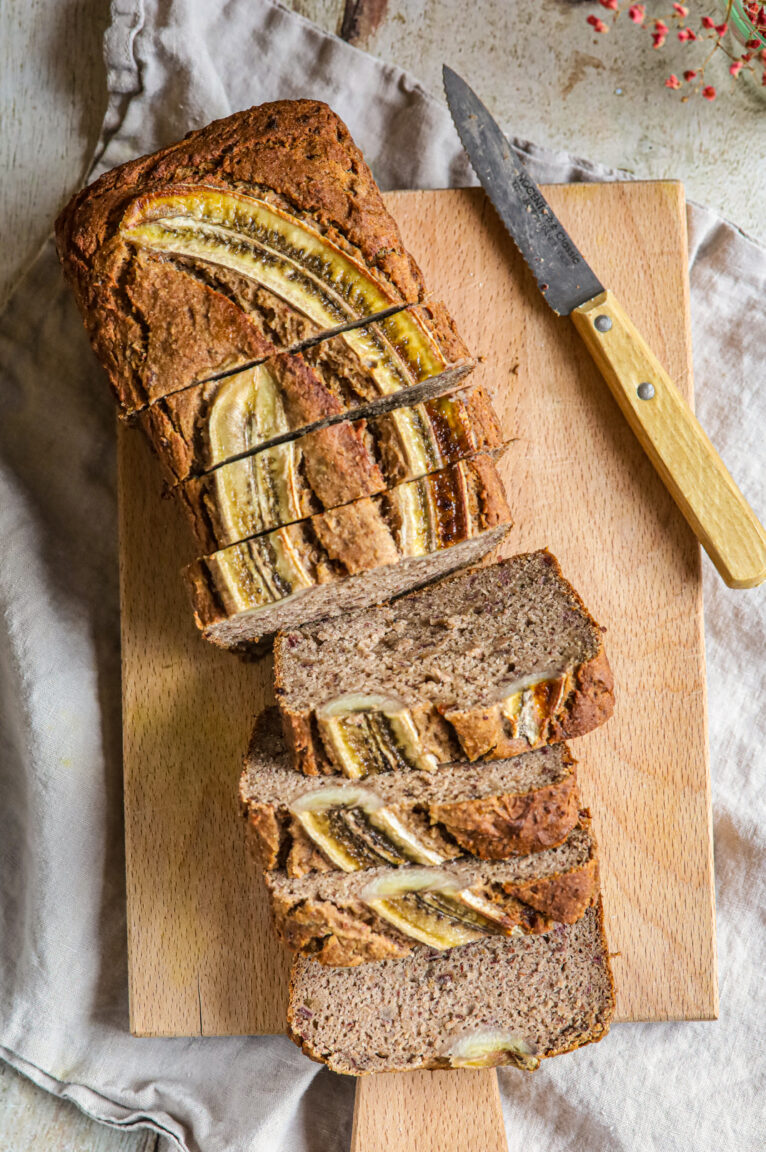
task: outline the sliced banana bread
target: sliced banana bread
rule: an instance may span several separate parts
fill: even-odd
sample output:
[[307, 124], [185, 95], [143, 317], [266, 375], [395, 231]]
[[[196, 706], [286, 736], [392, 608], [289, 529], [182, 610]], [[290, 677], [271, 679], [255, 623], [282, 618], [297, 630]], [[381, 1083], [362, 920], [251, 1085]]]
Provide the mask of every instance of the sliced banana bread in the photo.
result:
[[416, 769], [383, 773], [367, 784], [337, 783], [333, 779], [307, 777], [294, 771], [282, 735], [278, 709], [271, 707], [257, 717], [238, 791], [257, 860], [265, 871], [283, 868], [289, 877], [299, 877], [313, 871], [344, 870], [408, 864], [437, 865], [467, 854], [491, 860], [538, 851], [561, 843], [579, 822], [579, 801], [574, 762], [565, 744], [549, 747], [480, 767], [464, 762], [443, 766], [436, 772]]
[[508, 530], [510, 515], [499, 476], [490, 457], [479, 455], [428, 476], [398, 486], [379, 496], [366, 498], [229, 547], [195, 561], [185, 572], [198, 625], [209, 640], [228, 648], [247, 649], [283, 627], [290, 627], [323, 616], [337, 615], [348, 608], [373, 603], [409, 589], [464, 564], [474, 562], [499, 543]]
[[[501, 430], [485, 394], [480, 390], [475, 393], [432, 400], [414, 407], [403, 407], [368, 420], [342, 421], [225, 463], [203, 477], [191, 479], [172, 489], [188, 515], [200, 552], [212, 552], [327, 509], [334, 508], [434, 472], [459, 459], [501, 446]], [[211, 417], [207, 428], [218, 430], [218, 423]], [[250, 428], [244, 419], [240, 427]]]
[[137, 418], [154, 447], [170, 485], [204, 474], [224, 463], [327, 422], [451, 392], [458, 387], [472, 364], [462, 354], [465, 350], [436, 304], [407, 310], [414, 324], [435, 348], [434, 355], [418, 357], [414, 366], [400, 355], [401, 349], [388, 343], [382, 323], [355, 329], [354, 342], [369, 345], [362, 359], [348, 350], [349, 335], [326, 338], [298, 353], [276, 355], [252, 367], [170, 393], [138, 413]]
[[581, 822], [561, 845], [506, 860], [481, 861], [471, 856], [434, 866], [389, 866], [351, 872], [314, 872], [293, 879], [280, 869], [265, 873], [277, 933], [290, 949], [331, 965], [348, 966], [386, 958], [400, 958], [423, 946], [439, 949], [453, 948], [487, 936], [547, 932], [556, 923], [575, 923], [598, 898], [598, 856], [586, 811], [581, 814]]
[[346, 615], [342, 620], [313, 623], [282, 631], [275, 641], [275, 689], [286, 739], [296, 767], [307, 774], [340, 773], [356, 778], [382, 769], [391, 756], [415, 765], [425, 756], [439, 762], [508, 757], [541, 745], [581, 735], [605, 721], [613, 710], [613, 684], [600, 630], [548, 551], [520, 555], [447, 577], [405, 597]]
[[[342, 122], [326, 105], [308, 99], [265, 104], [212, 123], [170, 147], [115, 168], [78, 193], [62, 212], [55, 226], [58, 250], [96, 352], [106, 368], [123, 414], [131, 413], [167, 393], [378, 314], [426, 298], [422, 275], [409, 254], [363, 159]], [[386, 338], [413, 369], [439, 354], [406, 310], [389, 321]], [[351, 331], [342, 340], [355, 358], [368, 356], [371, 344]], [[389, 347], [372, 370], [384, 378]]]
[[600, 900], [573, 925], [558, 925], [544, 935], [522, 935], [510, 939], [492, 936], [446, 953], [423, 948], [400, 960], [384, 960], [351, 969], [321, 965], [310, 959], [297, 959], [292, 967], [288, 1020], [289, 1035], [312, 1059], [325, 1063], [336, 1072], [355, 1075], [422, 1068], [451, 1068], [511, 1065], [533, 1071], [542, 1060], [600, 1040], [607, 1033], [614, 1014], [614, 988]]

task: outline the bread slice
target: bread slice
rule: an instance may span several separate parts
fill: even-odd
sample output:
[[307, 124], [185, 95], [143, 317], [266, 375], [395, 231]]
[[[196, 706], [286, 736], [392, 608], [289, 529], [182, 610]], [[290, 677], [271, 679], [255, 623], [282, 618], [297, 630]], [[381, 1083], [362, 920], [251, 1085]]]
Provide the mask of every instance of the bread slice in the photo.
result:
[[376, 323], [354, 330], [354, 342], [360, 346], [360, 356], [347, 345], [352, 334], [327, 338], [297, 353], [276, 355], [249, 368], [178, 390], [160, 398], [135, 415], [160, 459], [167, 481], [172, 485], [206, 473], [228, 461], [328, 423], [457, 390], [472, 365], [442, 308], [434, 304], [407, 310], [435, 354], [411, 365], [387, 339], [384, 324]]
[[445, 953], [422, 948], [401, 960], [384, 960], [351, 969], [323, 965], [299, 957], [292, 966], [288, 1015], [289, 1034], [308, 1056], [343, 1074], [508, 1065], [533, 1071], [542, 1060], [600, 1040], [606, 1035], [614, 1014], [614, 988], [600, 900], [573, 925], [558, 925], [545, 935], [524, 935], [512, 938], [490, 937]]
[[346, 615], [342, 620], [307, 624], [298, 629], [284, 629], [275, 641], [275, 692], [295, 767], [309, 775], [340, 773], [356, 777], [380, 769], [380, 744], [410, 763], [510, 757], [534, 747], [578, 736], [605, 722], [613, 710], [613, 683], [599, 628], [549, 552], [541, 550], [449, 576], [403, 598]]
[[561, 843], [579, 822], [579, 798], [573, 761], [566, 744], [549, 747], [480, 767], [463, 762], [440, 767], [438, 771], [411, 770], [382, 773], [363, 785], [301, 775], [293, 770], [282, 735], [278, 709], [271, 707], [257, 717], [239, 786], [240, 805], [248, 821], [250, 843], [264, 872], [283, 867], [288, 877], [299, 877], [315, 871], [351, 870], [388, 864], [437, 864], [469, 854], [491, 860], [538, 851]]
[[[328, 509], [332, 509], [439, 470], [456, 461], [484, 451], [497, 449], [503, 443], [499, 425], [485, 394], [480, 390], [473, 393], [435, 399], [414, 407], [403, 407], [368, 420], [341, 421], [225, 463], [206, 475], [186, 481], [172, 490], [186, 511], [200, 552], [208, 553]], [[251, 426], [243, 420], [242, 429]]]
[[283, 627], [291, 627], [322, 616], [329, 616], [403, 592], [458, 566], [476, 561], [499, 543], [508, 530], [510, 515], [501, 482], [490, 457], [479, 455], [417, 480], [400, 485], [379, 496], [363, 499], [219, 551], [194, 562], [185, 572], [198, 625], [208, 639], [224, 647], [247, 650]]
[[240, 781], [240, 801], [257, 861], [266, 872], [283, 867], [289, 877], [301, 877], [310, 872], [347, 871], [389, 864], [438, 864], [467, 855], [496, 860], [552, 847], [566, 839], [580, 818], [575, 764], [565, 743], [483, 766], [464, 763], [442, 765], [437, 771], [384, 772], [361, 785], [301, 775], [291, 766], [277, 711], [273, 706], [257, 717]]
[[275, 925], [279, 936], [290, 949], [329, 965], [348, 966], [388, 958], [401, 958], [420, 948], [449, 949], [489, 936], [547, 932], [556, 923], [575, 923], [598, 898], [598, 867], [596, 846], [585, 811], [580, 823], [560, 845], [528, 855], [484, 862], [470, 856], [433, 866], [389, 866], [351, 872], [313, 872], [295, 879], [279, 869], [265, 873]]
[[[370, 172], [342, 122], [326, 105], [308, 99], [265, 104], [212, 123], [176, 144], [113, 169], [76, 195], [56, 221], [56, 245], [95, 350], [107, 371], [123, 414], [131, 414], [159, 397], [205, 379], [408, 304], [422, 304], [426, 297], [422, 275], [405, 249]], [[406, 311], [390, 319], [389, 338], [410, 366], [439, 355]], [[363, 363], [371, 345], [352, 331], [342, 340]], [[390, 373], [387, 349], [370, 369], [382, 379]]]

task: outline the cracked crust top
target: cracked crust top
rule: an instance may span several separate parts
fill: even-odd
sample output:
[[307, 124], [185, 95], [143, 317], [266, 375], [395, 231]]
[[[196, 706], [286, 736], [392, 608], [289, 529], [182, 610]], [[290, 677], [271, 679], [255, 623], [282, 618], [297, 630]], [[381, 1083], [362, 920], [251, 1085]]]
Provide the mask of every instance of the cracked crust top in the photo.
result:
[[55, 225], [61, 259], [80, 275], [87, 272], [96, 250], [110, 238], [128, 204], [142, 194], [179, 182], [231, 189], [268, 190], [278, 198], [276, 202], [294, 214], [307, 219], [342, 246], [354, 245], [371, 268], [376, 268], [397, 287], [403, 299], [413, 303], [422, 299], [423, 283], [419, 269], [403, 248], [398, 226], [387, 211], [371, 173], [343, 121], [324, 103], [312, 100], [283, 100], [257, 106], [213, 122], [165, 149], [118, 166], [81, 191], [66, 205]]
[[[67, 277], [74, 290], [94, 347], [107, 369], [123, 406], [129, 411], [152, 398], [152, 379], [168, 367], [158, 349], [147, 349], [148, 362], [138, 383], [121, 380], [139, 359], [138, 347], [152, 335], [142, 331], [142, 317], [150, 317], [145, 327], [151, 328], [155, 314], [154, 283], [161, 282], [163, 297], [177, 313], [173, 323], [180, 329], [187, 314], [194, 317], [190, 332], [171, 341], [173, 349], [184, 348], [189, 338], [199, 343], [202, 331], [210, 347], [198, 349], [202, 359], [186, 383], [226, 369], [232, 361], [262, 358], [280, 349], [270, 341], [275, 331], [254, 329], [251, 320], [218, 289], [196, 281], [190, 271], [158, 257], [137, 253], [116, 234], [127, 208], [145, 196], [179, 184], [250, 192], [304, 220], [363, 263], [392, 287], [394, 297], [412, 303], [423, 300], [424, 288], [421, 272], [403, 247], [398, 227], [387, 211], [369, 169], [342, 121], [322, 102], [301, 100], [273, 102], [238, 113], [188, 135], [183, 141], [115, 168], [75, 195], [59, 216], [55, 226], [57, 248]], [[319, 333], [310, 322], [294, 335], [303, 340]]]

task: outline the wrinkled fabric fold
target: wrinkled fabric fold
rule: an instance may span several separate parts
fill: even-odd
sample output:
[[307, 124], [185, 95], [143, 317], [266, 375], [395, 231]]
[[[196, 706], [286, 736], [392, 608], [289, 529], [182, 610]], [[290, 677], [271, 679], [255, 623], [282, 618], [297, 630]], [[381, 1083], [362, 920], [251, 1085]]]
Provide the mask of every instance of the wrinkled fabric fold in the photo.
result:
[[[4, 546], [0, 554], [0, 796], [0, 1055], [24, 1074], [106, 1123], [121, 1127], [150, 1126], [190, 1152], [267, 1149], [277, 1152], [340, 1152], [349, 1145], [354, 1084], [311, 1063], [285, 1038], [138, 1039], [129, 1036], [122, 825], [118, 591], [113, 403], [48, 240], [0, 319], [0, 524]], [[763, 996], [759, 961], [766, 935], [758, 910], [766, 894], [763, 784], [766, 680], [766, 590], [729, 592], [705, 560], [704, 574], [719, 926], [722, 1019], [716, 1023], [617, 1026], [605, 1043], [546, 1065], [532, 1078], [500, 1070], [503, 1105], [513, 1147], [604, 1149], [758, 1148], [763, 1135]], [[267, 0], [114, 0], [105, 49], [110, 98], [94, 175], [228, 113], [267, 100], [305, 96], [326, 100], [345, 119], [384, 189], [461, 186], [476, 183], [445, 109], [411, 77], [331, 37]], [[691, 205], [688, 214], [695, 374], [699, 416], [747, 496], [763, 516], [766, 512], [766, 391], [764, 387], [766, 252], [713, 212]], [[544, 182], [615, 179], [621, 175], [517, 140], [535, 179]]]

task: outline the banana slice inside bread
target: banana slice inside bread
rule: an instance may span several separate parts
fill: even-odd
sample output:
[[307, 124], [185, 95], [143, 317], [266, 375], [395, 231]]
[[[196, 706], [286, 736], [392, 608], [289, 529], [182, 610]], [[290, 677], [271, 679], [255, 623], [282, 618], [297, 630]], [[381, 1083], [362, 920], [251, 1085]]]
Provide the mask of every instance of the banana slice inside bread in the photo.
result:
[[597, 851], [587, 812], [582, 812], [581, 821], [561, 845], [502, 861], [481, 861], [471, 858], [446, 861], [435, 867], [401, 865], [349, 871], [314, 872], [295, 879], [280, 869], [265, 873], [277, 932], [289, 948], [329, 965], [350, 966], [381, 959], [408, 956], [417, 947], [448, 949], [490, 936], [548, 932], [557, 923], [574, 924], [598, 898]]

